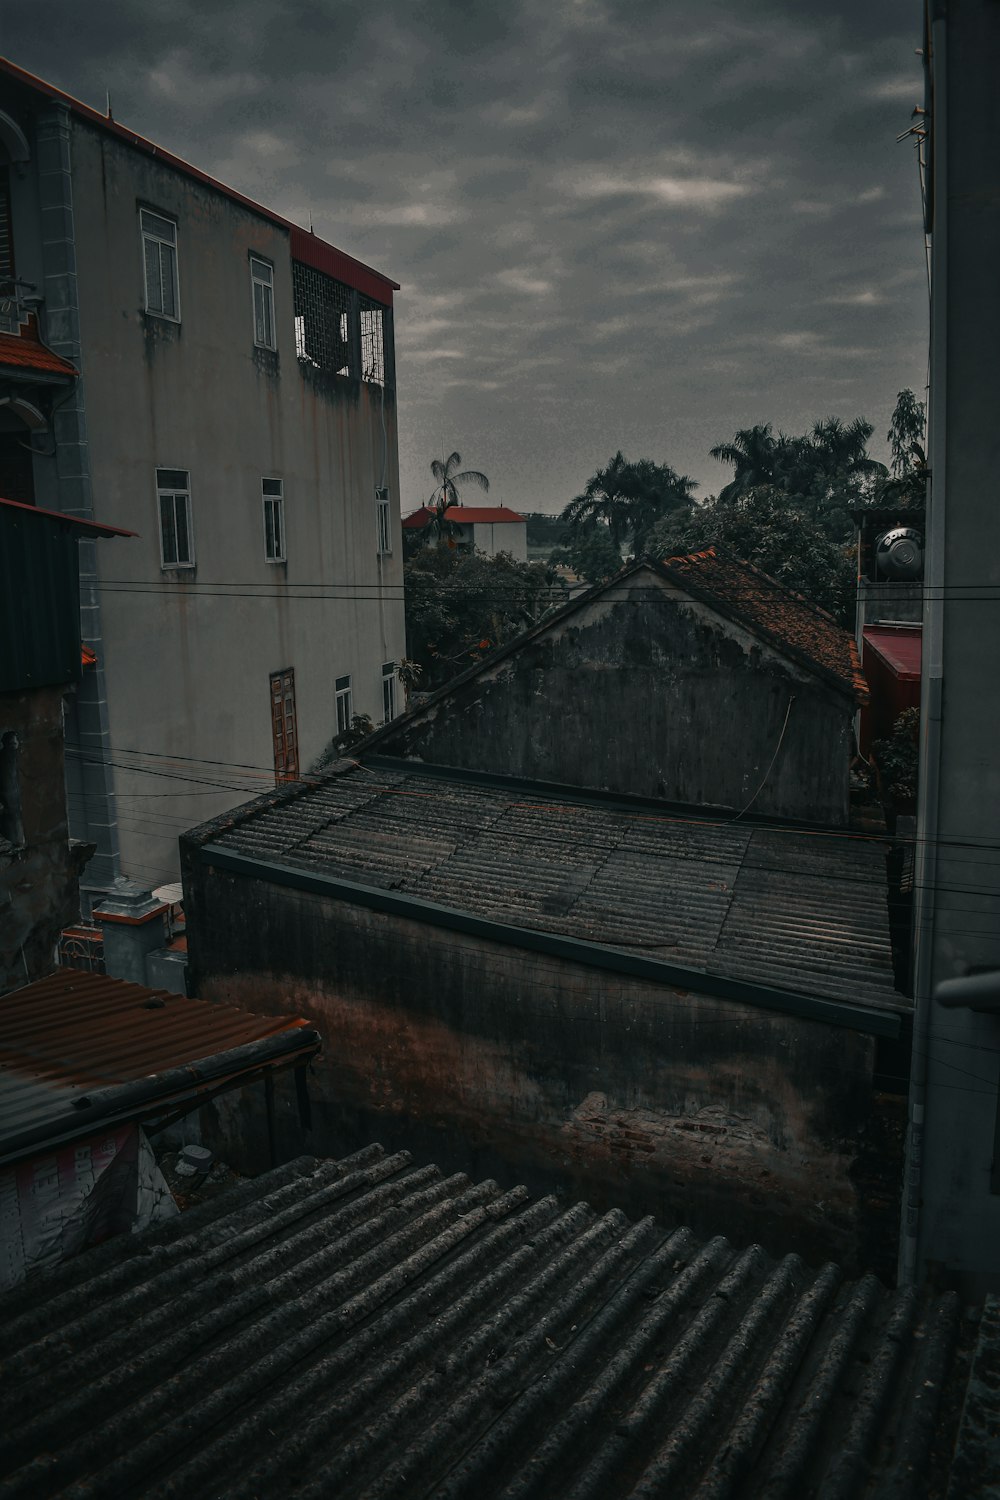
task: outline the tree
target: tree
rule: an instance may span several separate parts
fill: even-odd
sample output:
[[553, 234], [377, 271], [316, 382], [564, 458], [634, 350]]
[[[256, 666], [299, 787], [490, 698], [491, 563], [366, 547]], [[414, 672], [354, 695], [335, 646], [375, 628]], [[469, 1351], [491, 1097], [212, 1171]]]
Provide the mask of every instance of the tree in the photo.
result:
[[716, 546], [737, 559], [748, 562], [827, 611], [847, 626], [853, 622], [855, 570], [848, 547], [835, 543], [809, 514], [790, 503], [786, 493], [772, 485], [757, 487], [726, 503], [719, 497], [700, 506], [679, 523], [668, 521], [656, 528], [653, 538], [658, 556], [665, 557]]
[[887, 436], [890, 446], [892, 475], [898, 479], [908, 476], [915, 467], [925, 468], [926, 460], [924, 448], [925, 420], [925, 405], [918, 401], [912, 389], [906, 388], [898, 393]]
[[424, 548], [405, 564], [407, 658], [424, 670], [426, 688], [434, 689], [540, 619], [566, 598], [565, 585], [550, 567], [537, 563], [520, 563], [504, 552], [489, 558], [481, 552], [466, 553], [444, 548]]
[[871, 498], [878, 481], [886, 476], [885, 466], [870, 457], [866, 447], [874, 429], [863, 416], [846, 423], [836, 416], [816, 421], [810, 433], [798, 436], [774, 433], [770, 423], [736, 431], [733, 441], [710, 449], [712, 456], [734, 467], [734, 478], [717, 497], [722, 504], [733, 504], [752, 491], [766, 485], [785, 494], [794, 507], [810, 517], [832, 540], [847, 540], [853, 531], [850, 508]]
[[573, 540], [598, 528], [605, 528], [612, 544], [619, 551], [628, 544], [637, 552], [642, 550], [655, 525], [671, 512], [691, 510], [695, 481], [677, 473], [667, 465], [659, 465], [650, 460], [628, 461], [619, 450], [604, 468], [597, 471], [588, 482], [583, 492], [567, 504], [560, 516]]
[[718, 499], [724, 504], [734, 500], [749, 490], [773, 482], [775, 475], [775, 464], [779, 446], [787, 441], [783, 437], [775, 438], [771, 423], [765, 423], [736, 431], [732, 442], [715, 446], [710, 451], [710, 456], [735, 468], [733, 480], [721, 490]]
[[474, 470], [457, 471], [462, 461], [459, 453], [455, 451], [443, 462], [437, 459], [431, 462], [431, 471], [434, 478], [438, 483], [429, 500], [428, 504], [442, 512], [450, 506], [462, 504], [459, 496], [458, 485], [474, 484], [485, 491], [489, 491], [489, 480], [482, 472]]
[[612, 541], [607, 527], [601, 526], [572, 537], [567, 545], [554, 549], [549, 556], [550, 565], [568, 567], [574, 574], [592, 584], [604, 582], [618, 572], [622, 566], [621, 552]]

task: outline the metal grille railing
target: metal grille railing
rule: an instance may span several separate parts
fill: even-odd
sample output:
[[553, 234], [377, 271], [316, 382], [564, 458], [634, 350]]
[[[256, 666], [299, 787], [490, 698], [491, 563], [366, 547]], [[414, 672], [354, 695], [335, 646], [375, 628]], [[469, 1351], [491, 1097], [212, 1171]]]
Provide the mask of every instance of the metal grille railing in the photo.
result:
[[351, 348], [350, 327], [351, 289], [323, 273], [296, 261], [292, 261], [293, 293], [297, 357], [328, 373], [357, 376], [360, 372], [351, 369]]
[[385, 349], [383, 308], [381, 304], [362, 294], [359, 299], [360, 311], [362, 366], [362, 380], [385, 385]]

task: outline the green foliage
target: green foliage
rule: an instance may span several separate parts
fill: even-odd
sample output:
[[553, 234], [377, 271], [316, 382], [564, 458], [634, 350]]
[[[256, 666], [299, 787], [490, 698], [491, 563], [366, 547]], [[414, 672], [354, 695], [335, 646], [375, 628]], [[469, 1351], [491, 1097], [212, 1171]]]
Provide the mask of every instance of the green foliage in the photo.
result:
[[553, 547], [561, 544], [565, 539], [566, 525], [560, 516], [544, 513], [522, 512], [527, 523], [526, 538], [528, 547]]
[[876, 742], [872, 748], [872, 757], [876, 764], [883, 788], [897, 803], [916, 799], [919, 761], [919, 739], [920, 713], [918, 708], [908, 708], [897, 717], [890, 737]]
[[565, 586], [551, 568], [539, 563], [519, 563], [506, 553], [491, 556], [439, 547], [422, 549], [405, 563], [407, 657], [424, 671], [427, 688], [437, 687], [531, 625], [565, 599]]
[[892, 474], [898, 480], [912, 472], [914, 468], [923, 468], [926, 462], [924, 453], [925, 407], [912, 390], [907, 387], [898, 393], [887, 436], [890, 445]]
[[721, 496], [695, 508], [688, 517], [664, 521], [654, 531], [652, 539], [657, 557], [665, 557], [716, 546], [731, 556], [750, 563], [820, 607], [848, 626], [854, 622], [855, 571], [850, 549], [831, 540], [820, 523], [793, 503], [787, 494], [773, 485], [761, 485], [725, 501]]
[[737, 431], [732, 442], [715, 446], [710, 455], [734, 468], [734, 478], [717, 497], [722, 504], [734, 504], [750, 492], [765, 486], [786, 496], [790, 506], [819, 526], [832, 541], [847, 541], [854, 531], [849, 508], [872, 498], [876, 485], [887, 475], [886, 467], [870, 457], [866, 446], [875, 429], [863, 416], [846, 423], [836, 416], [817, 421], [809, 434], [794, 436], [774, 432], [769, 423]]
[[560, 517], [573, 540], [604, 527], [615, 549], [630, 546], [634, 553], [644, 552], [653, 527], [671, 513], [689, 511], [693, 503], [694, 481], [648, 459], [629, 462], [619, 450], [604, 468], [597, 471], [588, 482], [583, 493], [568, 503]]
[[567, 566], [574, 574], [592, 584], [604, 582], [620, 570], [623, 564], [620, 551], [613, 542], [607, 527], [599, 526], [592, 530], [584, 531], [572, 538], [568, 545], [554, 549], [549, 557], [549, 564]]

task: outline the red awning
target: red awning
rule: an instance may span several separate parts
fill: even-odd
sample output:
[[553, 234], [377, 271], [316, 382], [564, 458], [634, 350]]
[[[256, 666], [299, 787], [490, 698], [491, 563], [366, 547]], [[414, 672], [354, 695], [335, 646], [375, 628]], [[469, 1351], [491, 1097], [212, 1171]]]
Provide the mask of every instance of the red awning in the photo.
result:
[[920, 625], [907, 626], [866, 626], [863, 631], [863, 638], [866, 648], [876, 653], [896, 678], [902, 681], [919, 681], [921, 676], [921, 657], [922, 633]]

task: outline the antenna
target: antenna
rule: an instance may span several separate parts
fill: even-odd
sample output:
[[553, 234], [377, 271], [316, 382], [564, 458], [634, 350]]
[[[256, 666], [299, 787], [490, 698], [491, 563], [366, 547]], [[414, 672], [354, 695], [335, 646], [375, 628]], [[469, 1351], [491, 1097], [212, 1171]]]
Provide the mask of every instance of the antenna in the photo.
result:
[[106, 88], [106, 114], [108, 120], [113, 120], [112, 105], [111, 101], [110, 90]]

